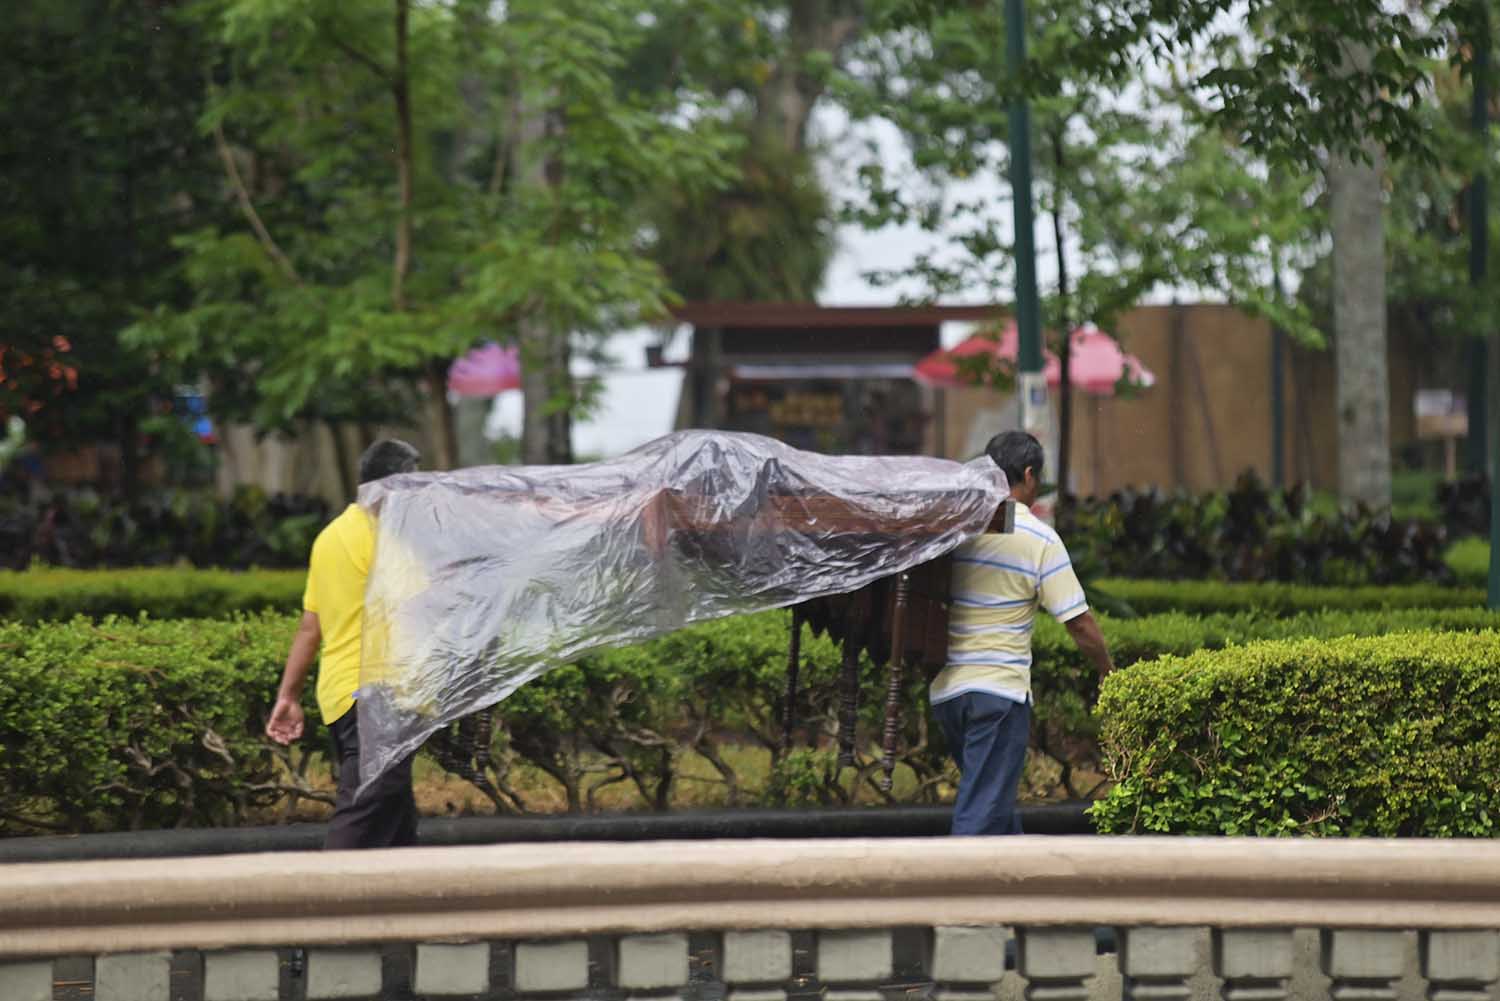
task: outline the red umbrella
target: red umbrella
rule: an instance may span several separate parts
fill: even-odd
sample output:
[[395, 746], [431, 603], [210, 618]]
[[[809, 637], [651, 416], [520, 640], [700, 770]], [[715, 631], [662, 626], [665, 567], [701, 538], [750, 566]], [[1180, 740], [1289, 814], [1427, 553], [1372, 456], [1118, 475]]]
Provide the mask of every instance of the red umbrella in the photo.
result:
[[[1143, 388], [1154, 385], [1155, 377], [1135, 356], [1122, 352], [1114, 338], [1096, 328], [1088, 327], [1074, 330], [1071, 336], [1070, 380], [1074, 386], [1094, 395], [1112, 395], [1121, 381]], [[949, 388], [975, 384], [962, 376], [956, 359], [982, 355], [1014, 365], [1018, 354], [1018, 332], [1015, 323], [1010, 323], [996, 336], [992, 333], [975, 334], [951, 350], [935, 351], [920, 360], [914, 367], [914, 375], [921, 382], [938, 388]], [[1049, 350], [1044, 353], [1044, 370], [1049, 386], [1056, 387], [1061, 384], [1061, 367], [1059, 358]]]

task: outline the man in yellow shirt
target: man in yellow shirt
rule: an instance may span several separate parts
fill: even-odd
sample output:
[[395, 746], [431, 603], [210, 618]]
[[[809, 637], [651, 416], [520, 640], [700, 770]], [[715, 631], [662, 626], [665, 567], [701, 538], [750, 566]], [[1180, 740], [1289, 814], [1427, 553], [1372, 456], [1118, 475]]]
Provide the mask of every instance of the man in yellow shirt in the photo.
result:
[[[365, 585], [371, 566], [375, 539], [374, 524], [358, 504], [351, 504], [319, 534], [313, 545], [303, 603], [304, 612], [287, 659], [275, 705], [266, 726], [267, 736], [284, 746], [303, 734], [304, 720], [300, 699], [315, 658], [321, 653], [316, 692], [321, 717], [331, 730], [339, 765], [335, 811], [324, 848], [343, 849], [400, 846], [415, 843], [417, 813], [411, 785], [411, 758], [383, 773], [366, 795], [356, 803], [354, 795], [359, 785], [359, 734], [354, 702], [359, 682]], [[416, 470], [421, 459], [416, 449], [402, 440], [386, 439], [372, 444], [360, 458], [359, 479], [361, 484]]]
[[947, 666], [933, 680], [928, 697], [961, 773], [951, 830], [954, 835], [1021, 834], [1015, 802], [1029, 736], [1033, 621], [1039, 605], [1065, 625], [1071, 637], [1103, 677], [1112, 669], [1109, 653], [1059, 535], [1029, 511], [1039, 492], [1044, 451], [1029, 433], [1011, 431], [995, 436], [985, 451], [1006, 474], [1016, 506], [1014, 532], [982, 534], [953, 552]]

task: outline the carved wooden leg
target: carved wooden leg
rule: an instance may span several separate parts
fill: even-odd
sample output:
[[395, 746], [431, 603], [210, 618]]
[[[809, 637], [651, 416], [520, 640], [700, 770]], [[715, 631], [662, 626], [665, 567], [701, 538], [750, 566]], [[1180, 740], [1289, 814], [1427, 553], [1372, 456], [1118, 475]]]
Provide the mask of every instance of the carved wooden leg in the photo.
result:
[[783, 755], [789, 751], [794, 727], [796, 722], [796, 701], [798, 690], [800, 663], [800, 641], [802, 630], [802, 615], [799, 607], [793, 606], [791, 613], [791, 628], [785, 688], [783, 698], [782, 729], [780, 749]]
[[901, 728], [901, 694], [903, 683], [903, 669], [906, 656], [906, 625], [910, 583], [910, 574], [902, 573], [896, 579], [891, 628], [891, 650], [883, 738], [883, 758], [880, 788], [888, 793], [892, 787], [897, 745]]
[[861, 645], [851, 633], [845, 637], [843, 644], [843, 657], [840, 684], [839, 744], [838, 765], [844, 767], [853, 765], [856, 737], [859, 685], [859, 657]]

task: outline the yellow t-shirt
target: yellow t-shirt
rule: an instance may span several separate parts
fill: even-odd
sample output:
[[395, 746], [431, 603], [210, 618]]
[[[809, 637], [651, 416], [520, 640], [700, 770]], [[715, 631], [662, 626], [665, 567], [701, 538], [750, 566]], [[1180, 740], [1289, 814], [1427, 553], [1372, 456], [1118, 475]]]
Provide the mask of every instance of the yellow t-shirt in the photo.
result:
[[1032, 625], [1039, 606], [1063, 623], [1089, 610], [1065, 547], [1055, 531], [1017, 503], [1014, 533], [981, 535], [954, 551], [950, 605], [948, 663], [930, 685], [929, 702], [935, 705], [969, 692], [982, 692], [1022, 702], [1031, 700]]
[[351, 504], [320, 533], [313, 544], [303, 608], [318, 615], [323, 644], [315, 693], [324, 722], [332, 723], [351, 709], [360, 677], [364, 594], [373, 556], [375, 539], [374, 527], [368, 515], [357, 504]]

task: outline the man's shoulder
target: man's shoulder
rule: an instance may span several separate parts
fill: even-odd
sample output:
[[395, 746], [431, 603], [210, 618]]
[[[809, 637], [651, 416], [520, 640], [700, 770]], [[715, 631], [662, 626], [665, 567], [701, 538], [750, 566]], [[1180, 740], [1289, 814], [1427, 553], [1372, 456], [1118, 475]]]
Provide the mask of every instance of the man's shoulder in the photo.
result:
[[1014, 534], [1036, 540], [1048, 545], [1056, 545], [1061, 544], [1061, 538], [1055, 529], [1029, 511], [1018, 510], [1015, 517]]
[[312, 555], [315, 560], [320, 552], [327, 552], [335, 541], [342, 542], [345, 549], [352, 544], [356, 544], [373, 535], [373, 527], [367, 514], [356, 504], [350, 504], [321, 530], [315, 538], [312, 549]]

